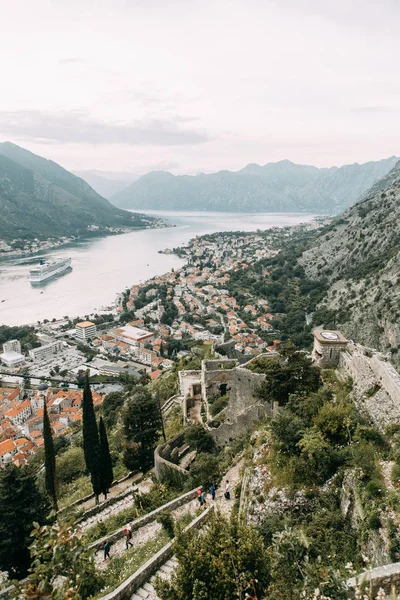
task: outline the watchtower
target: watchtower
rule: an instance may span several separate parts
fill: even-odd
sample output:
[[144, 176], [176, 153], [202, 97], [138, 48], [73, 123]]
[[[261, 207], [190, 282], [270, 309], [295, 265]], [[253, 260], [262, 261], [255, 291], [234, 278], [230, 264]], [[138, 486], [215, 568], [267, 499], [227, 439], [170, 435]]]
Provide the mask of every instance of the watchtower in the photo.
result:
[[348, 341], [339, 330], [322, 330], [318, 329], [313, 331], [314, 339], [314, 345], [312, 355], [313, 360], [320, 366], [337, 366], [339, 362], [340, 353], [347, 348]]

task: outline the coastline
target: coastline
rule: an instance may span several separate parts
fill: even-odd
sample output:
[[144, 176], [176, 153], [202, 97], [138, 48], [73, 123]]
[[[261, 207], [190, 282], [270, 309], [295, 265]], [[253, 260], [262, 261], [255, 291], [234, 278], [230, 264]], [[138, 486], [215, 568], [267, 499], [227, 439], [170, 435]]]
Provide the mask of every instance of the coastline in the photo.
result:
[[133, 228], [124, 228], [117, 231], [97, 232], [96, 231], [88, 232], [83, 236], [72, 236], [68, 238], [64, 237], [51, 243], [45, 240], [41, 246], [31, 250], [22, 250], [0, 251], [0, 262], [12, 258], [22, 258], [34, 256], [49, 251], [59, 248], [63, 248], [96, 239], [120, 235], [152, 229], [162, 229], [176, 226], [160, 219], [159, 219], [155, 225], [156, 226], [149, 226]]
[[[34, 293], [24, 285], [28, 266], [39, 252], [0, 258], [2, 282], [11, 284], [9, 289], [4, 284], [2, 300], [7, 304], [0, 304], [0, 322], [9, 326], [27, 324], [54, 318], [59, 319], [64, 315], [74, 316], [94, 314], [101, 307], [118, 305], [115, 300], [119, 293], [130, 289], [134, 286], [146, 283], [182, 268], [187, 261], [184, 248], [193, 243], [194, 239], [221, 233], [230, 236], [271, 230], [284, 232], [285, 228], [292, 228], [300, 225], [310, 227], [318, 226], [315, 221], [320, 219], [321, 215], [310, 215], [303, 220], [299, 215], [261, 215], [258, 219], [232, 217], [231, 212], [222, 220], [207, 219], [191, 220], [178, 213], [176, 220], [170, 215], [156, 215], [163, 222], [162, 227], [154, 227], [131, 231], [125, 235], [89, 236], [92, 240], [86, 249], [83, 237], [58, 247], [61, 255], [73, 257], [74, 267], [70, 274]], [[44, 250], [43, 254], [51, 255], [52, 250]], [[90, 251], [92, 244], [95, 251]]]

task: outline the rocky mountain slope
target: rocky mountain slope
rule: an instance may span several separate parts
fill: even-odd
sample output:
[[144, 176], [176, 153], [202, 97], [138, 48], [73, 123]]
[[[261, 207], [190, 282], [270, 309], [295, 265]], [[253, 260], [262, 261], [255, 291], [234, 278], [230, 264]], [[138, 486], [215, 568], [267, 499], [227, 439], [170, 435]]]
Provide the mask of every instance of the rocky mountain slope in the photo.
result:
[[94, 191], [86, 182], [64, 169], [54, 162], [43, 158], [13, 144], [6, 142], [0, 144], [0, 239], [7, 240], [41, 238], [76, 235], [83, 235], [89, 226], [94, 225], [107, 232], [107, 228], [140, 227], [151, 221], [151, 218], [118, 209]]
[[313, 239], [309, 248], [302, 254], [300, 261], [310, 279], [326, 279], [329, 285], [327, 295], [321, 306], [325, 319], [330, 326], [334, 325], [356, 341], [384, 350], [392, 350], [393, 358], [400, 360], [397, 354], [400, 349], [400, 228], [400, 160], [387, 176], [374, 185], [355, 206], [350, 209]]
[[112, 196], [111, 200], [115, 205], [125, 208], [148, 209], [235, 211], [291, 211], [329, 213], [339, 212], [350, 206], [376, 181], [388, 173], [397, 161], [395, 156], [381, 161], [319, 169], [312, 166], [298, 165], [286, 160], [261, 166], [252, 164], [237, 172], [223, 171], [213, 174], [207, 174], [175, 176], [168, 172], [159, 171], [146, 174], [124, 190]]

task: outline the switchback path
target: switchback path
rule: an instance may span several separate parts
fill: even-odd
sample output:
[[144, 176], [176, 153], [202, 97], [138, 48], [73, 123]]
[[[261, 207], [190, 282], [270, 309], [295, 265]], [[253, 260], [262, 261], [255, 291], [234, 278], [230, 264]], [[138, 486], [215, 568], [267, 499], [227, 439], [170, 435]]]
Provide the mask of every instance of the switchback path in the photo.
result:
[[[126, 480], [117, 484], [111, 488], [107, 496], [107, 499], [113, 498], [121, 493], [131, 486], [139, 479], [142, 477], [142, 473], [135, 473], [133, 476]], [[80, 510], [85, 511], [95, 506], [95, 498], [92, 498], [78, 506]]]
[[[155, 520], [132, 532], [132, 537], [131, 541], [133, 545], [133, 549], [126, 550], [126, 544], [125, 537], [120, 539], [112, 545], [110, 553], [111, 559], [132, 551], [139, 546], [147, 542], [161, 531], [162, 526]], [[179, 519], [186, 514], [189, 513], [195, 514], [199, 507], [199, 503], [197, 499], [194, 499], [170, 512], [175, 519]], [[103, 550], [96, 551], [95, 559], [96, 567], [101, 570], [105, 569], [108, 565], [108, 561], [104, 561], [103, 554]]]
[[[230, 516], [235, 499], [235, 488], [240, 482], [240, 471], [244, 463], [242, 459], [229, 470], [221, 481], [221, 485], [217, 492], [214, 504], [216, 509], [226, 516]], [[130, 600], [160, 600], [153, 586], [154, 580], [158, 576], [163, 579], [170, 580], [173, 573], [178, 565], [178, 560], [174, 556], [164, 564], [160, 568], [147, 582], [132, 595]], [[231, 500], [226, 500], [224, 496], [225, 489], [225, 485], [227, 478], [231, 485]], [[210, 496], [207, 501], [207, 504], [212, 503]]]
[[[132, 494], [128, 494], [119, 501], [109, 506], [103, 507], [105, 509], [81, 522], [78, 526], [82, 532], [109, 517], [117, 514], [123, 510], [132, 507], [133, 503], [133, 499]], [[140, 493], [148, 493], [153, 485], [152, 481], [149, 479], [145, 479], [141, 481], [134, 487]], [[132, 492], [134, 491], [132, 487]]]

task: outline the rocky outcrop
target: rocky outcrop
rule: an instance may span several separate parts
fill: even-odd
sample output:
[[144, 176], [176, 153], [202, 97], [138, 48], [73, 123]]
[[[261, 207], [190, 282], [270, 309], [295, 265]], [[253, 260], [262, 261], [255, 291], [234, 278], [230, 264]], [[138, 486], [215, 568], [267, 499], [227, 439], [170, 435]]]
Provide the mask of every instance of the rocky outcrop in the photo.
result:
[[397, 350], [400, 349], [400, 260], [398, 252], [400, 245], [400, 234], [398, 226], [400, 215], [400, 161], [385, 178], [376, 184], [364, 195], [363, 199], [321, 232], [313, 236], [308, 250], [303, 253], [299, 260], [304, 267], [307, 274], [311, 279], [326, 279], [329, 285], [326, 295], [320, 307], [333, 312], [336, 328], [340, 329], [346, 337], [354, 339], [358, 342], [386, 351], [392, 348], [395, 362], [400, 360]]

